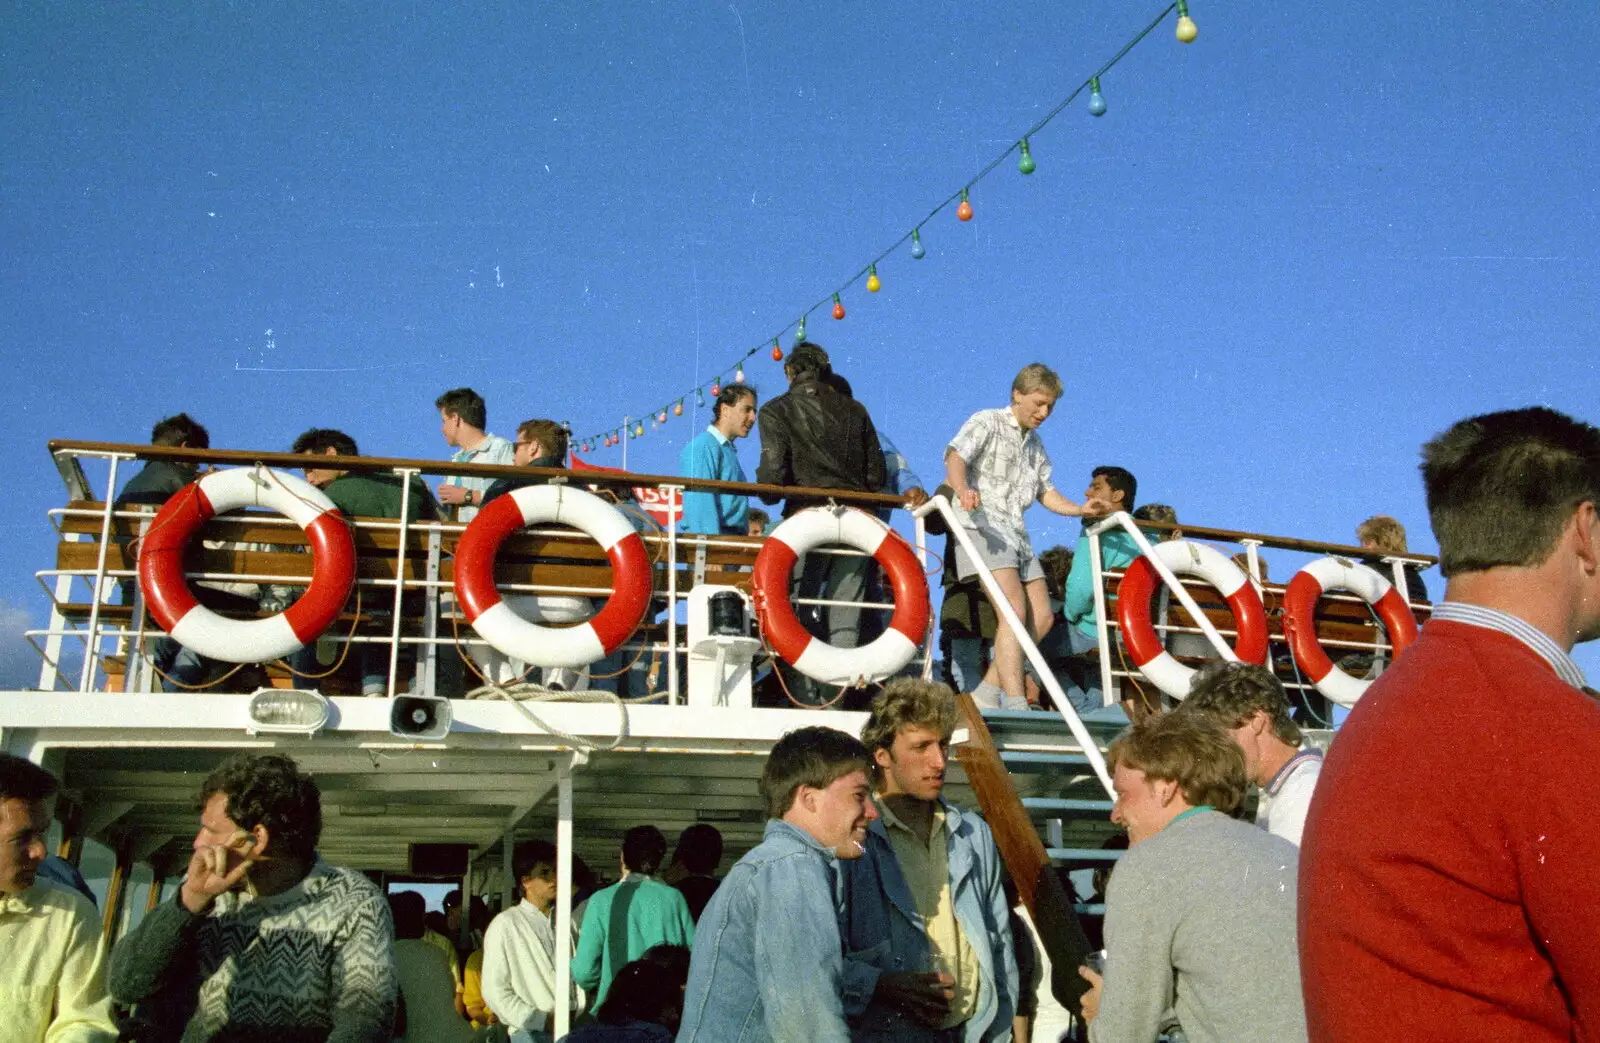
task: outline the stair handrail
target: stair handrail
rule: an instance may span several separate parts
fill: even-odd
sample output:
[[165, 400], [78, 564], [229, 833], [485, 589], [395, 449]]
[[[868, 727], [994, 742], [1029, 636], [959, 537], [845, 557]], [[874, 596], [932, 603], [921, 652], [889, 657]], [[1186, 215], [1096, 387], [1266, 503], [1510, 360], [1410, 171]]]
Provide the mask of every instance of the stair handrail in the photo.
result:
[[1101, 550], [1099, 537], [1107, 530], [1120, 527], [1129, 535], [1164, 584], [1189, 614], [1206, 638], [1224, 660], [1236, 662], [1238, 657], [1175, 574], [1154, 551], [1152, 544], [1127, 512], [1118, 511], [1087, 526], [1095, 603], [1097, 638], [1099, 648], [1102, 691], [1110, 692], [1112, 687], [1109, 627]]
[[941, 494], [932, 497], [924, 504], [912, 511], [914, 517], [921, 518], [937, 510], [946, 521], [949, 532], [966, 552], [1001, 619], [1016, 635], [1023, 652], [1034, 667], [1040, 681], [1082, 749], [1089, 763], [1110, 798], [1115, 799], [1115, 792], [1103, 754], [1069, 700], [1052, 670], [998, 584], [947, 498]]

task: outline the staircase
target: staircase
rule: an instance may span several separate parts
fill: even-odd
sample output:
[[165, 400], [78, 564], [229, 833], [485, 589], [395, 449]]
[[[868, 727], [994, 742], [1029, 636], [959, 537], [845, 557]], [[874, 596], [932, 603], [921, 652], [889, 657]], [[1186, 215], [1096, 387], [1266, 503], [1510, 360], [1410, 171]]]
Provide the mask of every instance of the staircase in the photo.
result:
[[[967, 740], [957, 746], [958, 757], [1003, 858], [1042, 939], [1053, 968], [1052, 990], [1062, 1002], [1072, 1007], [1088, 986], [1076, 973], [1091, 949], [1086, 924], [1096, 938], [1105, 906], [1078, 900], [1062, 885], [1058, 870], [1089, 870], [1113, 864], [1123, 851], [1101, 847], [1104, 841], [1123, 832], [1109, 821], [1112, 802], [1081, 746], [1059, 714], [1031, 711], [979, 711], [968, 695], [957, 697]], [[1092, 737], [1101, 749], [1127, 724], [1118, 711], [1107, 711], [1104, 721], [1086, 720]], [[1086, 900], [1091, 890], [1085, 885], [1079, 891]]]

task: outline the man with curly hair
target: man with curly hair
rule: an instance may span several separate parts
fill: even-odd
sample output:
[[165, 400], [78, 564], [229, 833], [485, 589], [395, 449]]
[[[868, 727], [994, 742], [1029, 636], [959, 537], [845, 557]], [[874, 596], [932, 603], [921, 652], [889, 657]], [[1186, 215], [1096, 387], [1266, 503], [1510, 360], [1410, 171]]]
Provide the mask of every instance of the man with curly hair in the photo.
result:
[[857, 1018], [855, 1040], [1009, 1041], [1017, 998], [1017, 973], [999, 856], [989, 827], [977, 816], [942, 799], [949, 744], [957, 719], [955, 695], [946, 684], [896, 678], [875, 698], [861, 740], [873, 757], [873, 787], [879, 817], [867, 828], [864, 857], [846, 868], [848, 980], [856, 986], [846, 994], [871, 998], [859, 1009], [845, 1008]]
[[1210, 662], [1195, 675], [1190, 692], [1178, 712], [1202, 714], [1229, 733], [1242, 751], [1249, 780], [1260, 789], [1255, 819], [1256, 825], [1299, 846], [1302, 840], [1305, 822], [1322, 765], [1323, 751], [1305, 743], [1302, 732], [1293, 719], [1283, 684], [1268, 668], [1243, 662]]
[[363, 874], [322, 862], [315, 853], [322, 823], [319, 792], [314, 781], [287, 756], [240, 754], [223, 763], [205, 779], [198, 796], [201, 823], [185, 878], [174, 899], [153, 909], [113, 951], [109, 988], [117, 1003], [134, 1006], [135, 1038], [158, 1038], [387, 1043], [393, 1032], [397, 992], [392, 923], [386, 899]]

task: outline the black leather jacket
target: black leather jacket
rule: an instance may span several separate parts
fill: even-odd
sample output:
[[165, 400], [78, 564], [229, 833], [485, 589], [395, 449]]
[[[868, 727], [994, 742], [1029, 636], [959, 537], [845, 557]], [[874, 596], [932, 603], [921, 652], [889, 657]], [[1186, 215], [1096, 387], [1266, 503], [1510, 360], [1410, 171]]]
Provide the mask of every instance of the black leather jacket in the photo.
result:
[[[866, 492], [880, 492], [885, 482], [883, 453], [870, 416], [862, 405], [808, 374], [799, 375], [786, 393], [761, 406], [758, 416], [762, 450], [756, 477], [759, 483]], [[823, 500], [789, 497], [784, 506], [785, 517]], [[765, 503], [777, 503], [779, 496], [762, 494]]]

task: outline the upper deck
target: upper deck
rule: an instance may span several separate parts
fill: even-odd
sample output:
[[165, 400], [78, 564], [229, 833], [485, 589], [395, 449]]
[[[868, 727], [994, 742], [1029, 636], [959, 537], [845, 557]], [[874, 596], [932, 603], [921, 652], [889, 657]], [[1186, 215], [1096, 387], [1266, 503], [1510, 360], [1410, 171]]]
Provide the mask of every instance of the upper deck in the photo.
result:
[[[587, 692], [552, 691], [527, 682], [489, 684], [470, 667], [452, 682], [451, 663], [479, 662], [488, 645], [467, 623], [454, 592], [454, 556], [467, 526], [451, 520], [352, 519], [357, 591], [322, 637], [335, 663], [325, 679], [326, 717], [315, 729], [274, 730], [251, 715], [256, 684], [289, 689], [295, 681], [283, 664], [268, 664], [263, 675], [232, 674], [190, 691], [165, 692], [150, 660], [162, 633], [145, 610], [138, 575], [140, 541], [151, 525], [151, 508], [112, 509], [114, 494], [143, 459], [228, 467], [299, 468], [304, 456], [59, 442], [50, 446], [67, 487], [62, 505], [49, 513], [59, 536], [57, 561], [37, 575], [52, 605], [50, 626], [28, 634], [42, 655], [38, 691], [0, 693], [0, 745], [50, 766], [65, 779], [64, 827], [162, 875], [186, 852], [194, 828], [193, 791], [202, 775], [231, 750], [272, 748], [288, 752], [316, 773], [325, 795], [324, 856], [347, 865], [399, 874], [414, 870], [412, 844], [465, 844], [479, 888], [497, 889], [508, 839], [569, 833], [575, 851], [596, 866], [609, 865], [623, 829], [652, 821], [669, 834], [693, 822], [714, 822], [734, 854], [758, 840], [765, 820], [754, 785], [763, 754], [780, 735], [801, 725], [824, 724], [857, 733], [863, 721], [853, 695], [821, 707], [802, 707], [772, 667], [773, 649], [758, 637], [735, 654], [730, 683], [711, 683], [690, 617], [697, 588], [750, 591], [760, 538], [686, 534], [640, 509], [635, 489], [670, 504], [687, 489], [768, 495], [809, 494], [870, 510], [893, 508], [899, 498], [608, 473], [528, 470], [548, 478], [610, 490], [648, 551], [650, 609], [625, 645], [592, 668]], [[1063, 850], [1092, 849], [1109, 831], [1098, 748], [1126, 721], [1114, 703], [1124, 694], [1150, 702], [1164, 699], [1127, 658], [1113, 606], [1122, 572], [1099, 567], [1099, 541], [1117, 519], [1091, 531], [1107, 708], [1082, 723], [1057, 699], [1058, 713], [991, 717], [1006, 751], [1069, 758], [1058, 771], [1016, 775], [1016, 790], [1025, 800], [1078, 802], [1092, 814], [1052, 817], [1051, 844]], [[205, 583], [302, 589], [314, 572], [306, 534], [288, 518], [247, 510], [210, 521], [192, 542], [184, 573], [205, 600]], [[614, 564], [591, 538], [563, 526], [539, 525], [506, 541], [496, 562], [494, 582], [505, 595], [603, 600], [615, 587]], [[1286, 659], [1281, 614], [1284, 586], [1261, 581], [1260, 556], [1367, 555], [1361, 548], [1184, 525], [1185, 536], [1242, 550], [1271, 620], [1272, 657], [1296, 697], [1312, 714], [1329, 715], [1330, 707]], [[1227, 607], [1206, 584], [1184, 580], [1191, 605], [1162, 601], [1153, 620], [1161, 635], [1189, 664], [1209, 656], [1207, 626], [1224, 642], [1237, 637]], [[396, 732], [393, 699], [361, 698], [347, 660], [363, 645], [384, 652], [388, 695], [450, 696], [448, 727], [434, 735]], [[1361, 599], [1335, 594], [1320, 602], [1318, 628], [1324, 646], [1342, 651], [1383, 650], [1387, 644]], [[425, 477], [456, 474], [501, 478], [509, 469], [409, 460], [339, 459], [340, 469]], [[941, 556], [930, 551], [922, 517], [896, 513], [926, 573], [937, 573]], [[903, 671], [925, 677], [937, 673], [932, 627]], [[963, 773], [952, 770], [953, 799], [971, 802]], [[232, 615], [267, 616], [260, 607]], [[886, 614], [890, 601], [867, 601]]]

